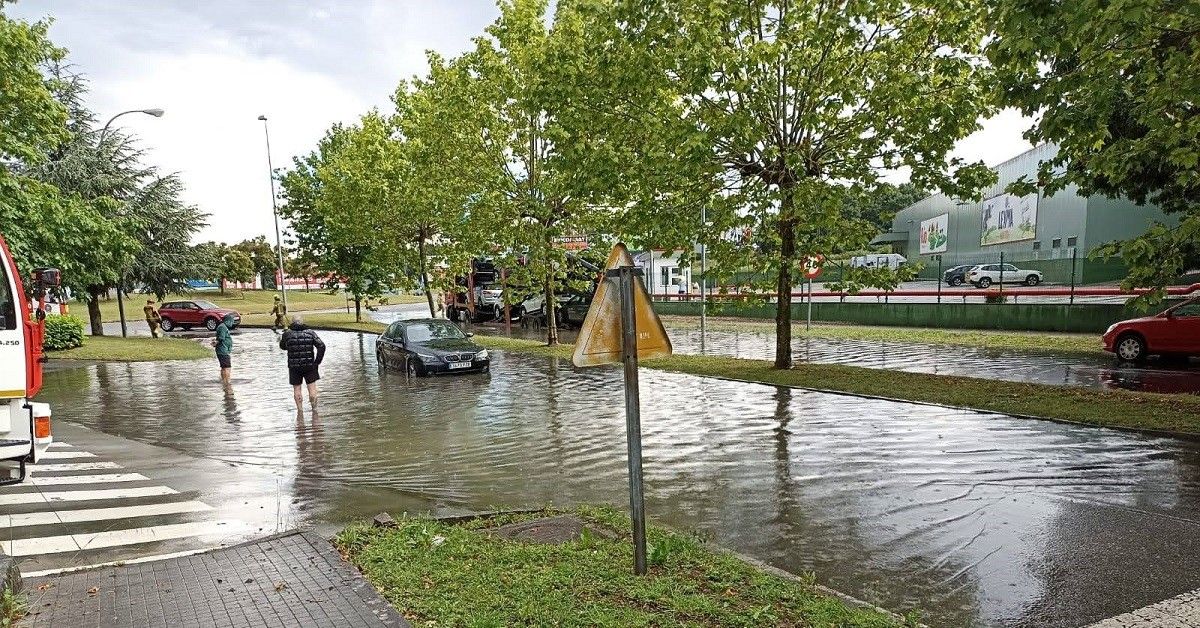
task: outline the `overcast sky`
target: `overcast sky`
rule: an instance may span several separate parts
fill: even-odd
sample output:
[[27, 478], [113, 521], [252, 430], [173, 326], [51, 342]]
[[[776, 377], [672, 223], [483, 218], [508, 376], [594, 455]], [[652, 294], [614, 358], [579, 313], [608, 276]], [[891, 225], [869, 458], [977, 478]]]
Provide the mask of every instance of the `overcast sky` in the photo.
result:
[[[274, 166], [289, 166], [292, 156], [309, 152], [333, 121], [351, 122], [374, 105], [384, 109], [399, 80], [425, 73], [424, 52], [430, 49], [454, 57], [499, 14], [492, 0], [346, 0], [322, 3], [293, 0], [160, 0], [156, 2], [109, 0], [22, 0], [6, 7], [11, 16], [33, 20], [52, 16], [51, 39], [69, 50], [69, 61], [91, 81], [88, 103], [103, 124], [111, 115], [127, 109], [159, 107], [167, 110], [163, 118], [131, 114], [116, 123], [141, 138], [151, 161], [165, 171], [179, 173], [187, 187], [186, 200], [210, 214], [209, 225], [197, 239], [231, 241], [273, 232], [266, 153], [260, 113], [269, 116]], [[1020, 136], [1027, 124], [1014, 114], [1002, 114], [959, 145], [958, 155], [994, 164], [1016, 155], [1030, 146]]]

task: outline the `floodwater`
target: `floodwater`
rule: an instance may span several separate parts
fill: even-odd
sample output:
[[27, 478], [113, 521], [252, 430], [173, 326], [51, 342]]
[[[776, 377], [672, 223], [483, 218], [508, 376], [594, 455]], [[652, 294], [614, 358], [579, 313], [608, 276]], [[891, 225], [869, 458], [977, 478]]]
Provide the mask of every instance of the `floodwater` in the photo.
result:
[[[814, 571], [821, 582], [897, 611], [917, 609], [931, 626], [1079, 626], [1200, 587], [1200, 443], [1046, 422], [710, 379], [643, 369], [641, 376], [647, 509], [652, 519], [702, 531], [718, 542], [796, 573]], [[519, 507], [586, 502], [627, 503], [621, 372], [615, 368], [574, 369], [567, 361], [496, 351], [491, 374], [415, 380], [376, 367], [373, 335], [321, 333], [329, 348], [322, 369], [320, 418], [296, 417], [282, 355], [271, 332], [247, 330], [235, 339], [233, 391], [216, 384], [216, 362], [102, 364], [48, 373], [42, 400], [54, 404], [55, 416], [113, 434], [203, 457], [269, 469], [278, 475], [289, 522], [327, 527], [382, 510]]]

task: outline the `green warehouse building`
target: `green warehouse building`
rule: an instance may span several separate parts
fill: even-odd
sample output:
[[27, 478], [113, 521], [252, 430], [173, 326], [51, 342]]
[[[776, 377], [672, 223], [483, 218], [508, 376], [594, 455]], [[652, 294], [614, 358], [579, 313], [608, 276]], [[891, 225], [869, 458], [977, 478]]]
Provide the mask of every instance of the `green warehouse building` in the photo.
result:
[[1039, 163], [1053, 158], [1058, 147], [1044, 144], [994, 167], [999, 179], [977, 199], [955, 199], [940, 194], [926, 198], [896, 213], [891, 230], [874, 238], [872, 245], [891, 245], [893, 251], [924, 265], [921, 277], [935, 278], [939, 267], [1000, 262], [1001, 258], [1020, 267], [1043, 271], [1047, 282], [1068, 283], [1073, 279], [1078, 284], [1108, 282], [1124, 278], [1125, 269], [1118, 260], [1090, 260], [1087, 254], [1104, 243], [1139, 236], [1155, 223], [1176, 224], [1179, 220], [1150, 205], [1138, 205], [1125, 198], [1112, 199], [1102, 196], [1080, 196], [1073, 184], [1050, 197], [1037, 193], [1022, 198], [1005, 192], [1006, 186], [1024, 176], [1028, 180], [1036, 180]]

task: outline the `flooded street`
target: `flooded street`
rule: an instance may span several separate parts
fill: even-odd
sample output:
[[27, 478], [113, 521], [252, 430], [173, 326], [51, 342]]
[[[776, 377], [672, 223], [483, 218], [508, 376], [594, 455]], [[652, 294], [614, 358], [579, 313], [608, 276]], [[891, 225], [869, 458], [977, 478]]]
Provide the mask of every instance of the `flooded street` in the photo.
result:
[[[820, 581], [894, 610], [920, 609], [930, 625], [1077, 626], [1200, 587], [1200, 444], [1052, 423], [642, 370], [642, 384], [647, 513], [662, 523], [701, 530], [716, 541], [794, 572], [815, 571]], [[329, 349], [322, 368], [320, 417], [296, 417], [284, 363], [271, 332], [247, 330], [235, 338], [233, 391], [226, 393], [216, 381], [216, 362], [102, 364], [50, 372], [41, 399], [54, 405], [56, 418], [186, 454], [273, 472], [287, 523], [329, 529], [380, 510], [471, 509], [593, 502], [626, 503], [624, 419], [618, 368], [574, 369], [567, 361], [496, 351], [491, 374], [417, 380], [377, 369], [372, 335], [322, 332]], [[692, 342], [676, 334], [677, 347]]]

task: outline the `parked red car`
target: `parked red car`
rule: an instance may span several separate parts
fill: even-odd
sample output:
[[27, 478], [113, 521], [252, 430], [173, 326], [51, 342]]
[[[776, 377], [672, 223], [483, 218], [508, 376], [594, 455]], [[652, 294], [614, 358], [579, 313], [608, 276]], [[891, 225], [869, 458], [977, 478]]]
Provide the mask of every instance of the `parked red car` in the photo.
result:
[[188, 329], [199, 326], [203, 326], [210, 331], [215, 331], [225, 314], [234, 314], [234, 327], [240, 324], [240, 315], [237, 311], [220, 307], [210, 302], [201, 300], [192, 301], [174, 301], [164, 303], [159, 309], [161, 320], [161, 327], [164, 332], [171, 331], [176, 328]]
[[1120, 360], [1135, 362], [1140, 361], [1151, 355], [1200, 356], [1200, 298], [1193, 298], [1170, 308], [1157, 315], [1121, 321], [1110, 326], [1103, 336], [1104, 349], [1115, 354]]

